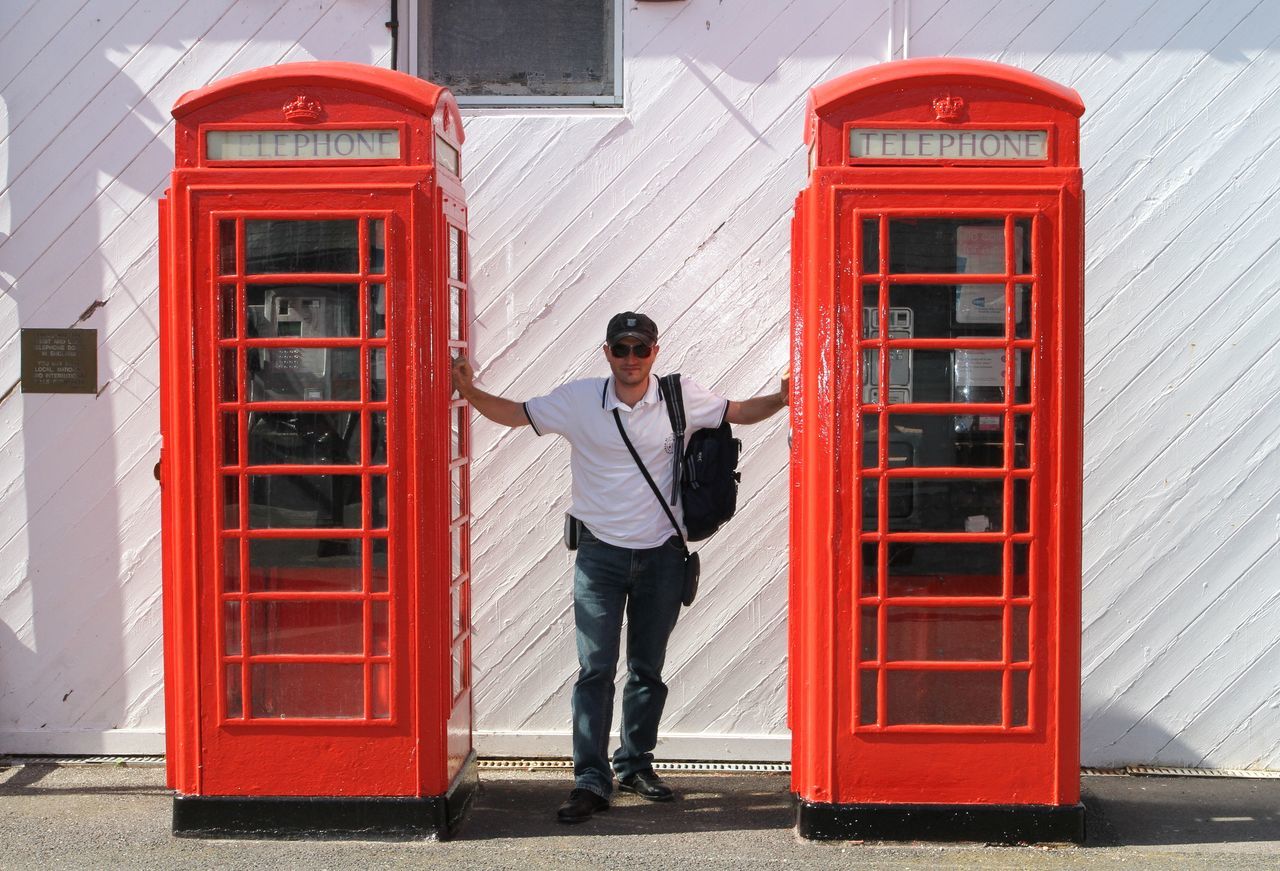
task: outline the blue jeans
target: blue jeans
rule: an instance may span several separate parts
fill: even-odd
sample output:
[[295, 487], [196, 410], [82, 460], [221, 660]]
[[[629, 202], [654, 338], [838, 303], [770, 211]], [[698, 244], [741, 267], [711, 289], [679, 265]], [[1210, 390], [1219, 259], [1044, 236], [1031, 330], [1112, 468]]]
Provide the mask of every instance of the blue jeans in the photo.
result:
[[[675, 536], [662, 546], [649, 549], [626, 549], [602, 542], [583, 528], [577, 552], [574, 585], [574, 608], [580, 672], [573, 691], [573, 750], [576, 785], [608, 799], [613, 790], [613, 772], [621, 779], [650, 767], [668, 689], [661, 677], [668, 640], [677, 620], [681, 605], [684, 565], [683, 549]], [[621, 745], [613, 756], [611, 773], [608, 753], [623, 614], [628, 622], [627, 657], [628, 678], [623, 691]]]

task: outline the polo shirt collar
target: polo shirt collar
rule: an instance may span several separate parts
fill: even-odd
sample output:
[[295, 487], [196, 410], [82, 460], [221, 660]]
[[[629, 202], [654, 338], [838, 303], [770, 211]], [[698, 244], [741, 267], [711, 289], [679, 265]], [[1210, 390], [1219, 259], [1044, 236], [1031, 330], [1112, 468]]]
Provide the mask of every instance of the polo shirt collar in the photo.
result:
[[619, 400], [614, 389], [614, 379], [610, 375], [606, 380], [602, 396], [602, 408], [607, 412], [611, 412], [615, 409], [620, 409], [624, 411], [632, 411], [646, 405], [655, 403], [660, 400], [660, 393], [657, 377], [651, 374], [649, 378], [649, 385], [644, 395], [635, 406], [630, 408]]

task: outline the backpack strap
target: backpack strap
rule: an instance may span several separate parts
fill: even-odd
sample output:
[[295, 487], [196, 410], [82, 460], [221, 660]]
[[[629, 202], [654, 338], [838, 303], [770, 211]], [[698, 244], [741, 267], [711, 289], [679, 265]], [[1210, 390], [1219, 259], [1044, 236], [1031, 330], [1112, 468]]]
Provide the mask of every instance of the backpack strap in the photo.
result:
[[680, 538], [682, 545], [687, 553], [688, 551], [683, 532], [657, 486], [630, 440], [616, 408], [612, 412], [620, 434], [633, 459], [640, 470], [645, 480], [667, 515], [675, 530], [676, 536]]
[[680, 492], [683, 465], [684, 439], [686, 428], [686, 421], [679, 373], [673, 373], [659, 379], [660, 392], [666, 404], [673, 431], [673, 467], [671, 505], [675, 505]]

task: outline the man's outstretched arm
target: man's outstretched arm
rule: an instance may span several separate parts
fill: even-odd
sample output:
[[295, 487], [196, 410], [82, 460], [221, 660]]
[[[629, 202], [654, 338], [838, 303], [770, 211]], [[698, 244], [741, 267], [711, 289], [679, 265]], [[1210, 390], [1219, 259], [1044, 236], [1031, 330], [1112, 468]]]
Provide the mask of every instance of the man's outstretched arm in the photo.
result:
[[742, 401], [730, 401], [726, 417], [728, 423], [747, 425], [760, 422], [770, 417], [789, 404], [789, 369], [782, 377], [779, 392], [767, 394]]
[[530, 422], [521, 403], [487, 393], [474, 385], [474, 370], [463, 354], [453, 360], [451, 374], [454, 387], [462, 398], [467, 400], [483, 416], [497, 423], [511, 427], [529, 426]]

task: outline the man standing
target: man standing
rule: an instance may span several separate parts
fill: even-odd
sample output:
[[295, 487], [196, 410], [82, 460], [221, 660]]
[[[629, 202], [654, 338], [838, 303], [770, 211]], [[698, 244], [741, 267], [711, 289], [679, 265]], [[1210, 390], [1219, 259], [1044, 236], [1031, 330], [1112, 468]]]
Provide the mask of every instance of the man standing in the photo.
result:
[[[453, 386], [484, 417], [510, 427], [532, 425], [537, 434], [553, 433], [567, 438], [571, 444], [572, 515], [581, 522], [574, 577], [574, 611], [580, 672], [573, 691], [572, 714], [575, 787], [557, 812], [559, 821], [579, 823], [608, 808], [615, 773], [621, 788], [653, 801], [670, 801], [675, 793], [654, 773], [651, 762], [668, 689], [661, 677], [668, 640], [680, 613], [685, 550], [665, 511], [641, 473], [618, 430], [613, 413], [618, 411], [629, 438], [661, 493], [671, 492], [673, 467], [674, 435], [653, 368], [659, 350], [657, 326], [647, 315], [625, 311], [609, 320], [603, 352], [612, 376], [575, 380], [523, 404], [484, 392], [474, 385], [474, 371], [464, 356], [454, 360]], [[697, 429], [718, 427], [721, 423], [752, 424], [770, 417], [787, 404], [789, 381], [784, 377], [780, 391], [739, 402], [726, 400], [687, 378], [681, 380], [687, 425], [686, 442]], [[610, 761], [607, 755], [623, 614], [628, 619], [627, 678], [623, 693], [621, 744]], [[682, 527], [682, 505], [671, 507]]]

